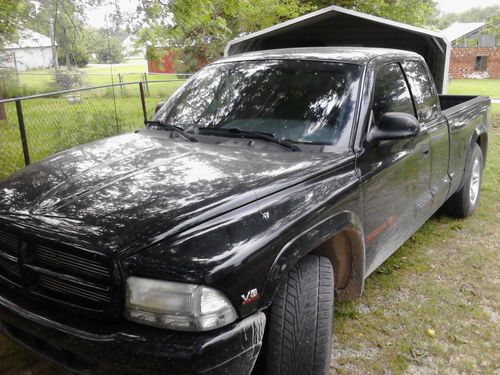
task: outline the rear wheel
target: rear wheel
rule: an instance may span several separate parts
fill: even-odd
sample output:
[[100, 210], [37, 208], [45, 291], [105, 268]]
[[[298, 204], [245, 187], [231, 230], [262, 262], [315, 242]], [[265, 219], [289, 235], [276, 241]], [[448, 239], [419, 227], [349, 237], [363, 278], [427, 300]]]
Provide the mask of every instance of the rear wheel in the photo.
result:
[[464, 218], [470, 216], [474, 211], [477, 206], [479, 200], [481, 183], [482, 182], [483, 160], [482, 152], [478, 144], [474, 144], [471, 156], [465, 171], [463, 187], [451, 197], [448, 200], [443, 207], [446, 213], [452, 216]]
[[334, 275], [331, 263], [327, 258], [316, 256], [307, 256], [291, 269], [279, 289], [271, 307], [267, 334], [265, 370], [267, 375], [323, 375], [328, 373], [330, 361], [334, 296]]

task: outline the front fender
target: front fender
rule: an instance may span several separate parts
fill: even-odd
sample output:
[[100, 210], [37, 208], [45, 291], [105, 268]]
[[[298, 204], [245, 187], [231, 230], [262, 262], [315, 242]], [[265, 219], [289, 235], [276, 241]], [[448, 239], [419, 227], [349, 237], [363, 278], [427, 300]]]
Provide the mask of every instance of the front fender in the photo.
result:
[[[361, 221], [357, 215], [351, 212], [343, 211], [332, 216], [318, 223], [295, 237], [282, 248], [271, 267], [263, 289], [261, 302], [264, 307], [269, 306], [281, 282], [290, 269], [303, 257], [310, 253], [328, 257], [337, 273], [341, 273], [347, 276], [342, 285], [336, 287], [337, 298], [342, 301], [361, 295], [364, 281], [365, 259], [365, 251], [364, 236]], [[334, 240], [341, 234], [346, 237], [345, 246]], [[339, 279], [336, 277], [337, 285]]]

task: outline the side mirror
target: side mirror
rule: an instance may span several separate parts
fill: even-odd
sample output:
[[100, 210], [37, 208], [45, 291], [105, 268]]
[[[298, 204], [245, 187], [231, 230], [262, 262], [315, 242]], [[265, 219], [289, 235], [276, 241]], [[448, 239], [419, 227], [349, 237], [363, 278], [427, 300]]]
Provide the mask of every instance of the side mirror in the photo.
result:
[[156, 114], [165, 103], [166, 102], [161, 102], [156, 105], [154, 113]]
[[370, 143], [386, 140], [397, 140], [411, 138], [415, 136], [419, 133], [420, 127], [419, 121], [413, 116], [406, 113], [398, 112], [387, 112], [382, 115], [379, 125], [371, 127], [366, 139]]

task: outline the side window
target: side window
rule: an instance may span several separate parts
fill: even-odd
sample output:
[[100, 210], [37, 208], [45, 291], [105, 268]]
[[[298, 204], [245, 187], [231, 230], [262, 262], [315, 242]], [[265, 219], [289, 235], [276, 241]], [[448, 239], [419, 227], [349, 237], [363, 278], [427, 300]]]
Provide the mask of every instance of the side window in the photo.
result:
[[397, 63], [392, 63], [381, 67], [376, 76], [373, 102], [372, 107], [375, 123], [378, 125], [382, 115], [387, 112], [404, 112], [415, 116], [415, 113], [410, 93], [402, 71], [400, 65]]
[[429, 74], [422, 63], [418, 61], [406, 61], [404, 65], [404, 69], [409, 82], [417, 110], [418, 118], [420, 122], [426, 122], [435, 119], [438, 115], [438, 97], [435, 92], [433, 84], [429, 77]]

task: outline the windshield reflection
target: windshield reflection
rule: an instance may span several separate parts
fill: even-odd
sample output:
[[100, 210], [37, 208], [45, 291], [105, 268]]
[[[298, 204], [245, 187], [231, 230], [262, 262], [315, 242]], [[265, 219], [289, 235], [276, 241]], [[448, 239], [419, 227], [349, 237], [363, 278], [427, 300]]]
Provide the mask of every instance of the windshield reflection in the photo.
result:
[[278, 138], [294, 142], [336, 145], [346, 145], [350, 134], [352, 115], [354, 109], [361, 68], [356, 65], [339, 63], [312, 61], [270, 60], [266, 61], [250, 61], [215, 64], [204, 69], [195, 76], [162, 107], [155, 116], [154, 120], [195, 132], [197, 128], [204, 127], [234, 129], [271, 134]]

